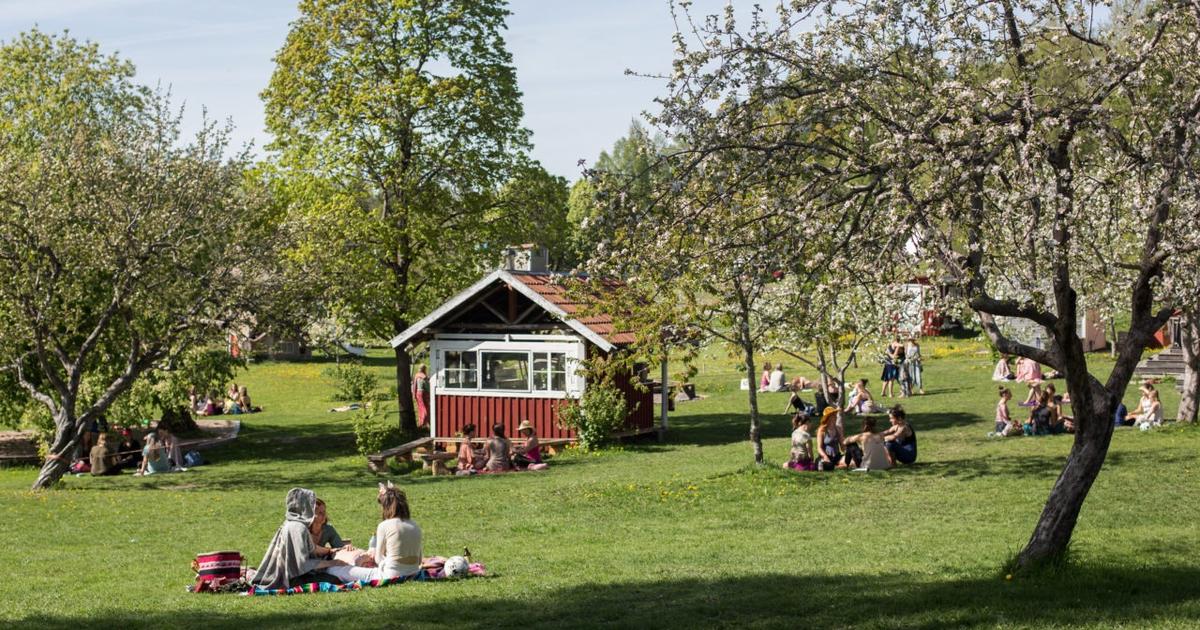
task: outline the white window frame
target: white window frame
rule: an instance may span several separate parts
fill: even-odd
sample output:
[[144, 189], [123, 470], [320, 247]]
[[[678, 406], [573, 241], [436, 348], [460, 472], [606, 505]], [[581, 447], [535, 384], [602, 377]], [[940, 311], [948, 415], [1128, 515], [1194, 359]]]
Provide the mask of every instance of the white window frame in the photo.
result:
[[[432, 392], [438, 395], [531, 398], [579, 398], [583, 393], [584, 379], [577, 369], [586, 355], [584, 342], [578, 338], [561, 336], [513, 335], [480, 335], [475, 338], [469, 338], [465, 335], [439, 336], [430, 342]], [[476, 381], [477, 387], [472, 389], [442, 387], [444, 376], [444, 355], [445, 351], [476, 352], [490, 351], [527, 353], [529, 363], [529, 389], [524, 391], [483, 389], [482, 384], [482, 356], [476, 360], [477, 377]], [[533, 359], [535, 353], [562, 353], [566, 359], [566, 391], [533, 390]]]

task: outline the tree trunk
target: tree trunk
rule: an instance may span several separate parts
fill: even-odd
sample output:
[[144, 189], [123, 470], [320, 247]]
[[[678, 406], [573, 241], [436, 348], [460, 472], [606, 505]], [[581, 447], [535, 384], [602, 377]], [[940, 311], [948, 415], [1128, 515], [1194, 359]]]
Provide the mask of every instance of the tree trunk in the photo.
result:
[[67, 472], [79, 449], [84, 428], [67, 409], [60, 409], [54, 418], [56, 428], [54, 440], [49, 450], [49, 454], [31, 488], [33, 490], [40, 490], [48, 488], [55, 484]]
[[1181, 397], [1177, 415], [1177, 421], [1184, 422], [1195, 422], [1197, 419], [1198, 403], [1200, 403], [1200, 311], [1187, 313], [1183, 319], [1182, 348], [1185, 360], [1185, 370]]
[[1072, 387], [1072, 398], [1077, 428], [1073, 445], [1066, 464], [1052, 489], [1036, 526], [1028, 542], [1017, 558], [1017, 569], [1031, 569], [1045, 562], [1062, 558], [1067, 550], [1083, 503], [1106, 458], [1114, 426], [1112, 419], [1117, 398], [1104, 391], [1076, 394]]
[[396, 360], [396, 373], [397, 395], [399, 414], [399, 428], [404, 435], [415, 437], [418, 431], [412, 393], [412, 376], [411, 372], [412, 364], [411, 357], [405, 348], [401, 347], [394, 348]]
[[761, 439], [757, 393], [756, 368], [754, 358], [754, 347], [752, 343], [743, 341], [745, 367], [749, 383], [748, 397], [750, 417], [750, 430], [749, 435], [753, 449], [755, 464], [763, 464], [763, 451]]

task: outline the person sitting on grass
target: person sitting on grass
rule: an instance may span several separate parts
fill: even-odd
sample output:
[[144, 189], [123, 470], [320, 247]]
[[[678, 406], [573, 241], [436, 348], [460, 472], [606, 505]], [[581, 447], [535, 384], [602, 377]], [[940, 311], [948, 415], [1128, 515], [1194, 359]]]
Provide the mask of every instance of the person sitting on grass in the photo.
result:
[[766, 392], [770, 382], [771, 374], [773, 370], [771, 362], [764, 362], [763, 371], [760, 380], [759, 392]]
[[1012, 421], [1008, 405], [1012, 397], [1012, 393], [1010, 389], [1001, 385], [998, 389], [999, 400], [996, 405], [994, 430], [986, 435], [989, 437], [1002, 437], [1006, 436], [1011, 425]]
[[328, 521], [326, 505], [324, 501], [318, 498], [315, 503], [314, 518], [309, 528], [315, 547], [315, 555], [320, 557], [333, 558], [337, 551], [347, 546], [336, 530]]
[[142, 459], [142, 446], [131, 430], [127, 427], [123, 427], [120, 431], [122, 438], [117, 450], [116, 457], [116, 463], [118, 468], [123, 469], [127, 468], [139, 470]]
[[173, 435], [161, 420], [156, 426], [155, 431], [155, 435], [162, 449], [164, 449], [171, 463], [171, 470], [184, 470], [183, 466], [184, 464], [178, 438]]
[[816, 471], [816, 464], [813, 457], [812, 442], [812, 437], [809, 431], [811, 420], [807, 415], [798, 413], [793, 416], [792, 421], [793, 432], [791, 438], [791, 448], [789, 460], [783, 467], [787, 469], [807, 471]]
[[1053, 417], [1053, 410], [1049, 403], [1050, 397], [1048, 393], [1043, 390], [1037, 402], [1037, 406], [1032, 410], [1029, 417], [1024, 426], [1025, 435], [1049, 435]]
[[472, 441], [475, 437], [476, 429], [475, 424], [469, 423], [462, 428], [463, 441], [459, 444], [456, 475], [469, 475], [476, 474], [486, 466], [486, 460], [482, 454], [474, 448]]
[[820, 459], [817, 470], [830, 471], [836, 468], [841, 462], [842, 457], [841, 446], [843, 434], [836, 421], [838, 411], [837, 407], [826, 407], [821, 417], [817, 432], [816, 441], [820, 449], [818, 453]]
[[875, 403], [871, 394], [867, 388], [868, 383], [867, 379], [861, 379], [855, 383], [853, 391], [849, 398], [849, 402], [843, 411], [860, 414], [865, 414], [877, 412], [881, 409]]
[[151, 433], [146, 436], [142, 454], [142, 459], [137, 475], [146, 475], [169, 472], [171, 468], [170, 460], [166, 450], [160, 442], [155, 433]]
[[518, 469], [527, 469], [533, 466], [540, 468], [543, 464], [541, 456], [540, 445], [532, 423], [527, 419], [521, 421], [517, 429], [518, 436], [524, 437], [526, 441], [524, 445], [519, 447], [514, 447], [513, 454], [513, 462]]
[[485, 447], [485, 454], [487, 458], [485, 469], [489, 472], [505, 472], [513, 468], [510, 456], [512, 448], [510, 440], [505, 437], [505, 428], [503, 424], [497, 422], [493, 427], [493, 436], [487, 443]]
[[219, 415], [223, 413], [223, 405], [217, 394], [216, 390], [211, 390], [204, 402], [200, 415], [209, 416]]
[[1049, 396], [1048, 404], [1051, 409], [1051, 417], [1050, 434], [1074, 433], [1074, 424], [1073, 417], [1066, 415], [1063, 409], [1063, 404], [1064, 396], [1057, 395], [1055, 385], [1051, 383], [1045, 386], [1045, 391]]
[[1009, 364], [1009, 356], [1006, 354], [1001, 354], [993, 372], [992, 380], [1000, 382], [1014, 380], [1015, 378], [1010, 369]]
[[889, 418], [891, 426], [881, 434], [891, 464], [914, 464], [917, 458], [917, 440], [915, 431], [907, 420], [905, 410], [898, 405], [889, 410]]
[[1028, 385], [1029, 390], [1026, 399], [1018, 406], [1029, 407], [1036, 407], [1043, 391], [1039, 382], [1029, 382]]
[[240, 388], [237, 401], [242, 410], [243, 413], [256, 413], [262, 410], [261, 409], [253, 407], [251, 399], [248, 393], [247, 387], [243, 385]]
[[1158, 391], [1153, 389], [1149, 392], [1148, 399], [1148, 403], [1144, 406], [1144, 410], [1137, 418], [1137, 425], [1139, 429], [1145, 431], [1151, 428], [1161, 426], [1163, 422], [1164, 416], [1163, 410]]
[[274, 535], [262, 560], [250, 582], [254, 586], [271, 590], [288, 588], [312, 581], [320, 570], [346, 565], [338, 560], [324, 560], [315, 556], [315, 546], [309, 529], [315, 517], [316, 496], [312, 491], [304, 488], [293, 488], [288, 492], [285, 502], [285, 520]]
[[376, 567], [353, 567], [344, 564], [332, 567], [327, 572], [344, 582], [386, 580], [415, 575], [421, 570], [422, 558], [422, 533], [420, 527], [411, 520], [410, 508], [405, 493], [389, 484], [385, 486], [381, 483], [378, 501], [381, 507], [381, 520], [374, 535], [375, 547], [369, 550], [373, 555]]
[[814, 390], [820, 388], [820, 381], [813, 381], [801, 376], [796, 376], [791, 380], [790, 387], [791, 391], [796, 392], [803, 390]]
[[120, 469], [116, 464], [115, 457], [110, 451], [107, 433], [101, 433], [96, 444], [90, 451], [90, 471], [93, 476], [103, 476], [116, 475], [120, 473]]
[[882, 438], [879, 434], [875, 433], [875, 418], [863, 418], [862, 431], [858, 434], [847, 437], [844, 442], [846, 448], [845, 465], [858, 470], [883, 470], [891, 468], [892, 464]]

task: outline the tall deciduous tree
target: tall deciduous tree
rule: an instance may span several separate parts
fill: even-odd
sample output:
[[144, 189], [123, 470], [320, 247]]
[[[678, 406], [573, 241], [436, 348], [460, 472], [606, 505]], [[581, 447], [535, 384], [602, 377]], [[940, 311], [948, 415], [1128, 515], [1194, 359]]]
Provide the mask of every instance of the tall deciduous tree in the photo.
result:
[[21, 35], [0, 48], [0, 192], [0, 354], [5, 372], [54, 417], [55, 433], [34, 488], [44, 488], [62, 476], [78, 449], [84, 431], [142, 374], [219, 335], [224, 326], [246, 311], [249, 297], [256, 293], [256, 260], [270, 253], [273, 227], [256, 188], [246, 182], [244, 158], [225, 159], [228, 131], [206, 123], [192, 139], [181, 137], [179, 119], [162, 96], [132, 83], [134, 69], [128, 62], [102, 54], [96, 45], [34, 31]]
[[[448, 294], [476, 276], [480, 265], [498, 259], [494, 241], [486, 236], [500, 185], [511, 179], [529, 140], [521, 124], [522, 110], [513, 62], [502, 37], [508, 12], [502, 0], [305, 0], [276, 59], [276, 69], [264, 94], [267, 121], [283, 170], [294, 185], [298, 218], [317, 230], [299, 254], [324, 257], [333, 277], [331, 291], [362, 331], [384, 339], [399, 333]], [[396, 377], [402, 429], [416, 431], [411, 392], [411, 358], [408, 348], [396, 348]]]
[[[1139, 3], [1135, 12], [1112, 11], [1108, 26], [1099, 5], [1087, 2], [1023, 1], [912, 3], [899, 0], [854, 4], [801, 0], [786, 4], [771, 20], [757, 12], [745, 30], [735, 25], [732, 10], [698, 24], [701, 46], [681, 48], [665, 109], [748, 122], [695, 148], [759, 152], [782, 180], [812, 181], [812, 164], [821, 165], [820, 179], [850, 185], [870, 180], [860, 195], [886, 210], [878, 220], [951, 278], [998, 350], [1040, 361], [1065, 373], [1078, 426], [1071, 452], [1017, 565], [1025, 568], [1062, 555], [1068, 546], [1083, 503], [1105, 460], [1113, 428], [1112, 415], [1152, 334], [1179, 308], [1191, 308], [1197, 300], [1196, 252], [1200, 247], [1200, 183], [1194, 175], [1200, 152], [1200, 5], [1167, 1]], [[1076, 331], [1077, 319], [1088, 304], [1122, 304], [1130, 317], [1130, 332], [1118, 350], [1113, 370], [1104, 380], [1092, 375]], [[997, 317], [1023, 318], [1045, 329], [1050, 344], [1043, 350], [1010, 338], [997, 326]], [[779, 120], [738, 116], [762, 108], [764, 101], [792, 114]], [[787, 128], [786, 142], [760, 142], [752, 132], [770, 126]], [[741, 95], [714, 108], [709, 86], [725, 86]]]

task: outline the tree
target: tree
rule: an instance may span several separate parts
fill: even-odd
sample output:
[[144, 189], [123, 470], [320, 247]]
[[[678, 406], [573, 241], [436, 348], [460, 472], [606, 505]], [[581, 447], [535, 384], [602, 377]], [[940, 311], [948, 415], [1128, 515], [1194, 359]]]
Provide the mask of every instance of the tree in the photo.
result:
[[1184, 314], [1182, 321], [1183, 328], [1182, 335], [1182, 341], [1185, 366], [1184, 379], [1182, 385], [1182, 392], [1177, 415], [1177, 420], [1181, 422], [1196, 422], [1198, 409], [1200, 402], [1200, 311], [1193, 310]]
[[257, 187], [245, 178], [246, 157], [226, 158], [228, 130], [206, 122], [193, 139], [185, 139], [165, 97], [132, 83], [133, 65], [73, 39], [31, 31], [0, 47], [0, 108], [7, 113], [0, 125], [0, 326], [0, 351], [5, 372], [52, 415], [55, 429], [47, 460], [32, 487], [46, 488], [65, 473], [89, 423], [102, 415], [142, 374], [215, 337], [244, 311], [256, 291], [255, 260], [271, 253], [273, 226]]
[[[690, 50], [682, 37], [666, 110], [707, 111], [730, 131], [693, 148], [708, 151], [753, 151], [764, 157], [780, 181], [814, 181], [813, 163], [819, 165], [818, 181], [857, 188], [896, 239], [948, 275], [999, 351], [1037, 360], [1065, 373], [1078, 426], [1070, 454], [1029, 541], [1015, 562], [1023, 569], [1063, 556], [1084, 500], [1104, 461], [1113, 429], [1112, 416], [1146, 344], [1176, 308], [1190, 308], [1200, 293], [1194, 271], [1200, 243], [1197, 166], [1200, 153], [1200, 63], [1195, 54], [1200, 8], [1183, 3], [1143, 2], [1136, 12], [1114, 12], [1107, 28], [1093, 3], [944, 2], [920, 5], [894, 0], [849, 7], [818, 0], [800, 0], [781, 8], [775, 21], [756, 11], [743, 33], [729, 11], [697, 26], [701, 44]], [[1075, 326], [1086, 305], [1125, 303], [1132, 322], [1109, 377], [1102, 381], [1091, 374]], [[996, 318], [1024, 318], [1045, 329], [1051, 342], [1045, 350], [1006, 337]], [[790, 113], [781, 120], [742, 116], [770, 105]], [[737, 98], [716, 100], [714, 90], [737, 92]], [[764, 128], [777, 128], [766, 141], [756, 135]]]
[[[320, 260], [333, 295], [366, 334], [389, 339], [475, 276], [479, 267], [500, 258], [488, 214], [497, 207], [498, 187], [512, 178], [528, 143], [528, 132], [520, 126], [522, 110], [512, 59], [501, 36], [508, 13], [501, 0], [444, 0], [415, 3], [392, 0], [303, 0], [285, 43], [276, 56], [276, 70], [262, 96], [281, 169], [293, 190], [294, 219], [304, 224], [311, 238], [299, 247], [298, 256]], [[408, 434], [417, 431], [411, 393], [411, 356], [408, 348], [396, 348], [396, 377], [401, 426]]]

